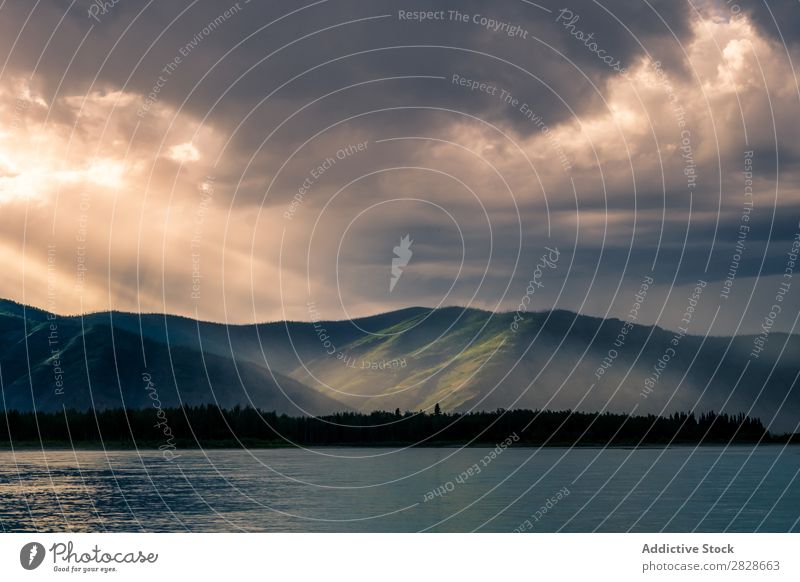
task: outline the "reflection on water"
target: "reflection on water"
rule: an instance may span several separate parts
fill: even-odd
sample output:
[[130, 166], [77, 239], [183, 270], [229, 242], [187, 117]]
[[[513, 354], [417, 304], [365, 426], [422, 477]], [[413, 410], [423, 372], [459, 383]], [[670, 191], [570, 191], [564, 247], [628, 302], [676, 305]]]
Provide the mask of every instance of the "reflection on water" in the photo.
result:
[[[487, 461], [491, 449], [424, 448], [407, 450], [330, 448], [314, 452], [293, 449], [185, 451], [171, 463], [152, 451], [21, 451], [0, 453], [0, 523], [4, 531], [507, 531], [517, 528], [530, 531], [797, 531], [800, 514], [800, 447], [698, 448], [628, 450], [511, 448]], [[570, 493], [553, 502], [548, 500], [565, 487]]]

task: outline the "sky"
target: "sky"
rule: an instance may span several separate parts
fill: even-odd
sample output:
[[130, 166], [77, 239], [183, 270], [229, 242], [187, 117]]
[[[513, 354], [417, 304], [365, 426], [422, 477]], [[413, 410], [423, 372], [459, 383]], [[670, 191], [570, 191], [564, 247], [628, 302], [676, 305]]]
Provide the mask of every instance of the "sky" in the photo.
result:
[[626, 318], [635, 307], [638, 322], [701, 334], [757, 333], [764, 328], [794, 332], [800, 304], [800, 281], [794, 276], [800, 233], [800, 90], [794, 65], [800, 62], [800, 13], [795, 2], [572, 1], [428, 2], [269, 1], [5, 0], [0, 12], [0, 296], [62, 314], [115, 310], [170, 313], [229, 323], [353, 318], [409, 306], [459, 305], [499, 311], [566, 309], [594, 316]]

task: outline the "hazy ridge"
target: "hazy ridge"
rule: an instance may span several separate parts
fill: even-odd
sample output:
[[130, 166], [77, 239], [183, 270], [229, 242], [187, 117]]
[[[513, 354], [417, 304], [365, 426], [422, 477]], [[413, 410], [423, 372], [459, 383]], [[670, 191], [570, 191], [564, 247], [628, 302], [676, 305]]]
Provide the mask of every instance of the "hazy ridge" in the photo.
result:
[[[749, 359], [753, 336], [713, 337], [684, 336], [646, 398], [641, 395], [646, 382], [675, 333], [655, 327], [633, 325], [621, 348], [614, 344], [623, 323], [561, 311], [526, 314], [515, 330], [513, 313], [496, 313], [452, 307], [438, 309], [410, 308], [352, 321], [322, 322], [282, 322], [254, 325], [225, 325], [156, 314], [99, 313], [81, 317], [57, 317], [6, 301], [0, 303], [0, 339], [4, 405], [7, 410], [48, 410], [152, 406], [152, 390], [148, 390], [142, 374], [148, 374], [162, 406], [214, 403], [224, 406], [249, 405], [286, 414], [324, 414], [348, 410], [415, 410], [432, 408], [438, 401], [445, 410], [458, 411], [515, 408], [651, 413], [716, 410], [759, 417], [770, 430], [793, 431], [800, 417], [800, 399], [792, 387], [800, 368], [800, 337], [773, 333], [759, 358]], [[618, 353], [599, 378], [596, 373], [612, 348]]]

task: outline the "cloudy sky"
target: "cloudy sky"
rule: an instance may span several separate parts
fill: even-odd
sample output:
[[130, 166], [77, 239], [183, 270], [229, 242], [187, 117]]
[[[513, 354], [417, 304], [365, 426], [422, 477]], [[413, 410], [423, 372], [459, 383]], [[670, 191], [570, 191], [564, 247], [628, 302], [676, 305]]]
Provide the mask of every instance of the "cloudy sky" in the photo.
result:
[[[0, 296], [66, 314], [110, 309], [173, 313], [231, 322], [311, 318], [308, 302], [325, 319], [355, 317], [412, 305], [466, 305], [495, 310], [516, 310], [534, 278], [530, 310], [562, 308], [600, 316], [626, 316], [645, 277], [653, 277], [640, 321], [677, 328], [698, 280], [706, 284], [689, 332], [722, 334], [758, 331], [775, 304], [782, 308], [773, 329], [792, 330], [800, 304], [800, 282], [792, 283], [792, 246], [800, 230], [800, 90], [794, 65], [800, 62], [800, 10], [794, 0], [771, 2], [591, 1], [413, 2], [283, 1], [7, 0], [0, 2], [0, 252], [4, 266]], [[390, 292], [393, 252], [406, 234], [412, 242], [407, 266], [395, 262], [395, 284]], [[546, 248], [558, 250], [558, 261], [536, 272]]]

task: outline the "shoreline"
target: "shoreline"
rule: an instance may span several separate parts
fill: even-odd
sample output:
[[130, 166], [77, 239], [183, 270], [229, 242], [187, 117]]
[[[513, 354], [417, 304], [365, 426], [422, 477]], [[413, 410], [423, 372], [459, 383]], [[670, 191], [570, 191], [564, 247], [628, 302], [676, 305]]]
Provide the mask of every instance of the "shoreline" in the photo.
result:
[[[210, 450], [221, 451], [270, 450], [303, 450], [356, 448], [361, 449], [427, 449], [482, 448], [491, 449], [495, 448], [494, 443], [470, 443], [448, 442], [419, 444], [382, 442], [371, 444], [357, 443], [317, 444], [297, 445], [288, 443], [250, 442], [238, 443], [231, 441], [216, 441], [200, 444], [182, 444], [170, 449], [173, 453]], [[779, 441], [759, 442], [704, 442], [700, 443], [684, 442], [659, 444], [655, 443], [640, 444], [630, 443], [592, 443], [572, 444], [568, 443], [530, 444], [516, 444], [508, 449], [587, 449], [656, 450], [686, 448], [700, 448], [725, 447], [748, 448], [782, 446], [796, 446], [800, 443]], [[7, 442], [0, 442], [0, 452], [28, 452], [32, 451], [47, 452], [81, 451], [94, 452], [119, 452], [136, 451], [150, 453], [164, 453], [156, 444], [148, 443], [138, 447], [130, 443], [110, 442], [89, 442], [72, 445], [68, 443], [41, 443], [25, 441], [11, 445]]]

